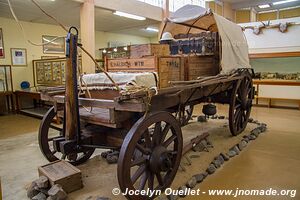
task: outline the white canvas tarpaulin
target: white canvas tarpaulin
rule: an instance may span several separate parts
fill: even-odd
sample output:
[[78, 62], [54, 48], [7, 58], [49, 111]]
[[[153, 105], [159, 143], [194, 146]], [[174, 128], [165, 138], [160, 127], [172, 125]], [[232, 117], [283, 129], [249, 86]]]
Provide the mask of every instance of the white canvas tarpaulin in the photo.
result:
[[[148, 88], [157, 87], [157, 85], [156, 74], [151, 72], [139, 73], [114, 72], [108, 72], [108, 73], [113, 80], [121, 87], [119, 88], [123, 88], [130, 85], [142, 86]], [[90, 89], [99, 89], [97, 90], [111, 89], [115, 88], [111, 81], [110, 81], [104, 73], [97, 73], [95, 74], [84, 74], [82, 77], [83, 80], [85, 85]]]
[[175, 12], [170, 18], [166, 19], [162, 33], [166, 32], [170, 32], [174, 36], [180, 34], [199, 33], [205, 31], [218, 32], [222, 42], [222, 46], [221, 65], [222, 70], [221, 73], [229, 73], [233, 70], [239, 68], [250, 68], [248, 53], [248, 47], [247, 42], [241, 27], [234, 23], [214, 13], [199, 6], [190, 5], [186, 5], [180, 9]]

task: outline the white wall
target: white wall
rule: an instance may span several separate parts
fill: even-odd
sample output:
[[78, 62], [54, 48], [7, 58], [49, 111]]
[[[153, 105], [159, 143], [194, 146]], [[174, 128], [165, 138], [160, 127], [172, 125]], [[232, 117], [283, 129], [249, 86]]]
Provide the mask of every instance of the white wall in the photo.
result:
[[[4, 41], [5, 57], [4, 59], [0, 59], [0, 65], [11, 65], [11, 61], [10, 48], [27, 48], [27, 67], [12, 67], [13, 82], [13, 86], [15, 90], [20, 88], [19, 86], [22, 81], [29, 81], [32, 87], [33, 85], [33, 73], [32, 60], [41, 58], [41, 56], [52, 56], [54, 55], [64, 57], [64, 54], [43, 54], [42, 46], [34, 46], [25, 41], [19, 28], [17, 24], [14, 20], [0, 17], [0, 28], [2, 28]], [[41, 43], [42, 35], [60, 36], [64, 36], [67, 34], [59, 26], [44, 24], [25, 22], [21, 21], [22, 25], [23, 25], [27, 35], [28, 39], [36, 43]], [[95, 43], [96, 51], [96, 57], [100, 55], [98, 49], [100, 48], [107, 47], [107, 43], [110, 41], [119, 41], [128, 44], [132, 43], [133, 44], [150, 43], [150, 38], [128, 35], [122, 34], [118, 34], [106, 32], [102, 32], [96, 31], [96, 45]]]
[[[294, 25], [288, 27], [288, 31], [285, 33], [281, 33], [277, 28], [267, 29], [262, 29], [262, 33], [255, 35], [251, 29], [246, 29], [244, 32], [248, 43], [249, 49], [249, 53], [266, 53], [285, 52], [289, 52], [300, 51], [300, 25]], [[259, 91], [259, 96], [263, 97], [282, 98], [296, 99], [300, 99], [300, 87], [296, 86], [279, 86], [261, 85]], [[277, 24], [280, 22], [294, 22], [300, 24], [300, 16], [295, 18], [284, 19], [276, 20], [272, 20], [269, 24]], [[300, 105], [296, 102], [273, 101], [272, 105], [283, 106], [288, 106], [297, 107]], [[261, 24], [260, 22], [254, 22], [248, 23], [239, 24], [244, 27], [247, 26], [257, 26]], [[300, 69], [300, 62], [299, 67]]]
[[[294, 25], [288, 27], [288, 31], [285, 33], [281, 33], [277, 28], [267, 29], [262, 29], [262, 33], [255, 35], [251, 29], [247, 29], [244, 31], [249, 47], [249, 53], [262, 53], [281, 52], [285, 52], [300, 51], [300, 25]], [[272, 20], [269, 24], [277, 24], [280, 22], [294, 22], [300, 24], [300, 17], [295, 17], [297, 18], [292, 18], [276, 20]], [[259, 22], [254, 22], [248, 23], [239, 24], [244, 27], [247, 26], [257, 26], [262, 24]]]

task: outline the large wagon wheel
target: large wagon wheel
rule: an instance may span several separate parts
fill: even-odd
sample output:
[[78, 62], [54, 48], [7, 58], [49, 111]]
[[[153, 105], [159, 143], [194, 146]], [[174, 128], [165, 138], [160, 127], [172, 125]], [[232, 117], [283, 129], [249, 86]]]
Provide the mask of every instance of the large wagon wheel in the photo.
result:
[[[137, 121], [127, 134], [121, 148], [118, 164], [118, 179], [120, 188], [124, 193], [127, 189], [132, 191], [139, 190], [139, 191], [148, 189], [153, 190], [163, 190], [170, 186], [177, 172], [180, 163], [183, 145], [181, 128], [178, 122], [174, 116], [167, 112], [156, 112]], [[127, 198], [132, 200], [149, 199], [149, 197], [140, 195], [127, 195]]]
[[188, 124], [188, 122], [192, 119], [193, 109], [194, 111], [194, 106], [192, 105], [188, 105], [180, 108], [178, 113], [177, 114], [177, 118], [181, 126], [184, 126]]
[[251, 111], [252, 105], [253, 90], [252, 79], [250, 75], [245, 75], [243, 79], [236, 82], [232, 91], [231, 99], [230, 103], [229, 112], [229, 125], [231, 133], [235, 136], [241, 133], [246, 128]]
[[52, 125], [53, 120], [56, 115], [56, 113], [54, 107], [51, 107], [48, 111], [44, 116], [40, 125], [38, 138], [39, 142], [39, 146], [41, 151], [48, 161], [51, 162], [61, 159], [66, 160], [72, 164], [75, 165], [81, 164], [89, 159], [95, 150], [96, 149], [92, 148], [86, 151], [78, 153], [73, 153], [69, 155], [66, 155], [61, 153], [54, 150], [53, 145], [53, 139], [58, 138], [64, 136], [63, 129]]

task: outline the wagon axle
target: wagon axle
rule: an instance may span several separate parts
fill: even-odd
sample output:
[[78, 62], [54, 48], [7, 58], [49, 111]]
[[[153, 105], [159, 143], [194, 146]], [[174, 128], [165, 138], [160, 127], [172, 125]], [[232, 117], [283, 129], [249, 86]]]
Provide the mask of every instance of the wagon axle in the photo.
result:
[[150, 168], [154, 173], [165, 172], [166, 172], [172, 168], [172, 153], [169, 151], [163, 146], [159, 146], [154, 149], [150, 159]]

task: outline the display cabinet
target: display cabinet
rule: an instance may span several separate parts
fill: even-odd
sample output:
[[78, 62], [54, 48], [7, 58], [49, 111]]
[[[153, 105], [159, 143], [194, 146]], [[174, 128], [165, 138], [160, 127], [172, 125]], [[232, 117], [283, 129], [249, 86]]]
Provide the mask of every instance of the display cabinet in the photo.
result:
[[0, 65], [0, 114], [5, 113], [11, 110], [14, 110], [13, 93], [13, 92], [12, 73], [10, 65]]
[[13, 90], [12, 78], [11, 67], [10, 65], [0, 65], [0, 92], [12, 92]]

